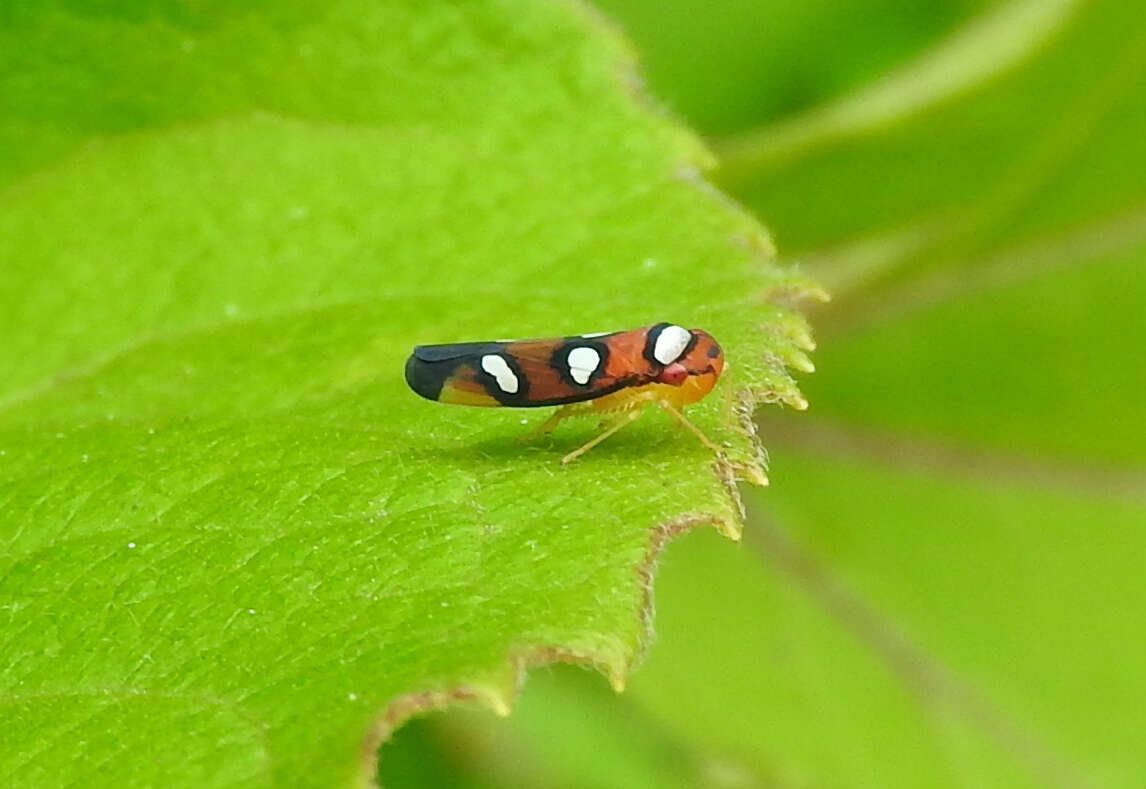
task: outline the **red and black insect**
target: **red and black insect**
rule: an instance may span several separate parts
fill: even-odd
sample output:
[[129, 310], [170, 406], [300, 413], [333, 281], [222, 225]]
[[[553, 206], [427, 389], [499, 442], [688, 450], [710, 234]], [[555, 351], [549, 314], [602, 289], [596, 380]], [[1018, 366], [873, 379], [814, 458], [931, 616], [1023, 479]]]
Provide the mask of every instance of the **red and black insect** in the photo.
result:
[[566, 417], [592, 413], [615, 413], [619, 414], [600, 435], [562, 459], [566, 464], [637, 418], [647, 404], [659, 405], [715, 452], [721, 449], [683, 416], [680, 409], [705, 397], [714, 387], [725, 366], [722, 349], [712, 336], [700, 329], [690, 330], [668, 322], [628, 331], [553, 338], [416, 346], [405, 367], [406, 381], [417, 394], [438, 402], [480, 406], [536, 407], [562, 406], [531, 435], [547, 433]]

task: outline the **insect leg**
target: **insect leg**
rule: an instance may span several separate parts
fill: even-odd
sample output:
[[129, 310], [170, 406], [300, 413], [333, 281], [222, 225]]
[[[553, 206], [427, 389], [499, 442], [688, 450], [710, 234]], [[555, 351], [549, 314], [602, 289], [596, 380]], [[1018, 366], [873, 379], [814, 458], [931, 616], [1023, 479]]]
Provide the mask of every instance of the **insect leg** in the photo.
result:
[[562, 421], [566, 418], [573, 415], [571, 407], [568, 404], [559, 408], [547, 419], [534, 429], [518, 437], [518, 441], [525, 442], [531, 440], [539, 436], [548, 434]]
[[639, 418], [642, 412], [639, 408], [627, 412], [616, 418], [607, 429], [579, 448], [569, 453], [562, 458], [562, 465], [567, 464], [594, 447], [627, 425]]
[[662, 399], [655, 402], [676, 419], [678, 423], [689, 430], [706, 446], [716, 452], [722, 452], [724, 448], [714, 443], [694, 424], [689, 420], [671, 403]]

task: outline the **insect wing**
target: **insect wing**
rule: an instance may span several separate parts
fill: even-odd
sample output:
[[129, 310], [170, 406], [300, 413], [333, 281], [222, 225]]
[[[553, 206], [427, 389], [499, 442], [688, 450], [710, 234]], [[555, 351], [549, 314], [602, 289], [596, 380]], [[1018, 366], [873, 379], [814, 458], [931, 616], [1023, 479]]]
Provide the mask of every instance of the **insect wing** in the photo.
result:
[[[425, 398], [442, 402], [479, 406], [498, 406], [504, 404], [491, 395], [483, 375], [489, 375], [481, 369], [481, 360], [488, 356], [496, 356], [503, 353], [504, 344], [491, 342], [417, 346], [406, 362], [405, 375], [407, 383], [413, 391]], [[502, 377], [503, 383], [507, 380], [503, 372]]]
[[[562, 404], [594, 399], [637, 383], [640, 373], [634, 368], [630, 344], [620, 340], [637, 332], [624, 332], [601, 335], [441, 345], [418, 346], [407, 362], [406, 379], [413, 390], [424, 397], [441, 402], [483, 406], [535, 407]], [[637, 368], [646, 364], [637, 354]]]

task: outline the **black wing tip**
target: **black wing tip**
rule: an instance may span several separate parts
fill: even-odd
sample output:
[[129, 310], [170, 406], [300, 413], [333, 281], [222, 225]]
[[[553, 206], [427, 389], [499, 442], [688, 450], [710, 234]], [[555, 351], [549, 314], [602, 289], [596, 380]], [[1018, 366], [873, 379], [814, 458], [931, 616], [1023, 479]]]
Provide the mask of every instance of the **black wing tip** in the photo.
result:
[[417, 347], [405, 364], [405, 379], [412, 391], [429, 400], [438, 400], [446, 377], [432, 365], [419, 358]]
[[504, 352], [505, 343], [495, 341], [485, 342], [460, 343], [421, 345], [415, 346], [412, 354], [423, 362], [432, 363], [478, 357], [487, 354]]
[[413, 348], [410, 360], [417, 359], [423, 361], [431, 361], [434, 356], [433, 350], [441, 346], [431, 345], [417, 345]]

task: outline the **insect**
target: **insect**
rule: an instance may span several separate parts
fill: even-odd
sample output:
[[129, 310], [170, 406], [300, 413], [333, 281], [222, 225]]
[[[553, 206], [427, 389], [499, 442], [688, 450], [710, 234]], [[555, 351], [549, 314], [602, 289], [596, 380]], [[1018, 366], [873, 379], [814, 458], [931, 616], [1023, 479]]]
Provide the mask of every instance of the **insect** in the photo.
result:
[[558, 410], [523, 440], [551, 432], [564, 418], [589, 414], [612, 414], [602, 433], [561, 459], [567, 464], [638, 418], [648, 404], [661, 407], [711, 449], [718, 452], [722, 450], [681, 413], [682, 407], [700, 400], [713, 389], [725, 366], [722, 349], [713, 337], [701, 329], [688, 329], [668, 322], [631, 330], [550, 338], [416, 346], [405, 366], [406, 381], [414, 392], [430, 400], [463, 405], [525, 407], [560, 406]]

